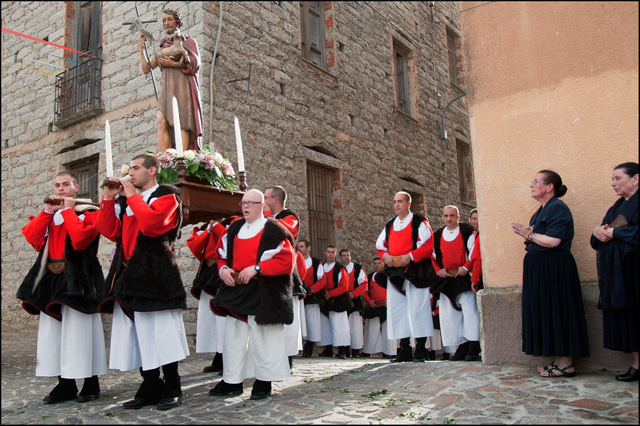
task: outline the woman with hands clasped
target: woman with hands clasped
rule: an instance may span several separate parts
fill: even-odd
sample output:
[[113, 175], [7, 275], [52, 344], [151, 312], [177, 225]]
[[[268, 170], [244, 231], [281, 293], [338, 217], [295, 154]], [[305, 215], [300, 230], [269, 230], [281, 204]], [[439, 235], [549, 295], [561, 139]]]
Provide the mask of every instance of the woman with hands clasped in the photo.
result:
[[550, 357], [556, 357], [548, 366], [538, 368], [541, 377], [572, 377], [577, 374], [572, 361], [573, 357], [586, 357], [590, 355], [582, 294], [576, 263], [570, 251], [572, 240], [574, 236], [574, 226], [571, 212], [565, 203], [558, 199], [566, 193], [567, 189], [559, 175], [549, 169], [538, 172], [530, 185], [532, 197], [542, 205], [531, 218], [528, 226], [515, 222], [511, 224], [513, 231], [525, 239], [527, 253], [524, 259], [522, 305], [522, 349], [527, 355]]
[[638, 163], [631, 162], [618, 165], [613, 172], [611, 185], [619, 198], [607, 212], [600, 226], [596, 227], [592, 234], [590, 244], [597, 252], [597, 265], [600, 296], [598, 307], [603, 310], [603, 339], [605, 348], [633, 354], [633, 363], [626, 373], [616, 376], [617, 380], [629, 382], [640, 379], [638, 329], [638, 311], [640, 295], [639, 282], [639, 268], [640, 262], [638, 248]]

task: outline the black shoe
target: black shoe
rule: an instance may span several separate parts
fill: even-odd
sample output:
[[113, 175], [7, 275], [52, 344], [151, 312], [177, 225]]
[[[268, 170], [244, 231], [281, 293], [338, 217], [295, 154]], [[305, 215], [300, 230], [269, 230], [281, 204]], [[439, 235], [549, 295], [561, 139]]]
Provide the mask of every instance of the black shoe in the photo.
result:
[[442, 356], [442, 360], [450, 360], [450, 354], [446, 352], [443, 352]]
[[346, 351], [345, 347], [339, 347], [338, 353], [337, 357], [340, 359], [346, 359]]
[[223, 358], [222, 354], [218, 352], [214, 357], [211, 365], [203, 368], [203, 372], [208, 373], [215, 372], [219, 372], [223, 370]]
[[203, 368], [203, 372], [205, 373], [209, 373], [216, 372], [215, 367], [212, 366], [214, 365], [210, 365], [208, 366]]
[[75, 379], [69, 379], [61, 378], [61, 376], [58, 376], [58, 383], [50, 393], [42, 401], [47, 404], [51, 404], [58, 403], [74, 399], [76, 399], [77, 393], [78, 392], [76, 384]]
[[95, 400], [99, 397], [99, 393], [95, 394], [85, 395], [82, 394], [78, 395], [77, 400], [77, 401], [81, 403], [88, 402]]
[[425, 362], [426, 359], [428, 355], [427, 350], [423, 347], [417, 347], [413, 355], [413, 361], [416, 362]]
[[134, 398], [133, 400], [123, 403], [123, 408], [130, 409], [140, 409], [146, 406], [151, 405], [157, 405], [159, 401], [159, 399], [140, 398]]
[[291, 371], [293, 368], [293, 356], [288, 356], [288, 361], [290, 369]]
[[271, 391], [252, 391], [250, 398], [250, 400], [260, 400], [265, 399], [271, 395]]
[[243, 393], [243, 383], [235, 384], [231, 384], [227, 383], [223, 380], [218, 383], [215, 387], [208, 391], [210, 396], [216, 396], [239, 395]]
[[87, 378], [85, 378], [82, 389], [78, 396], [77, 400], [82, 403], [92, 401], [98, 398], [100, 391], [99, 381], [97, 375]]
[[469, 354], [465, 356], [464, 360], [467, 361], [480, 361], [482, 360], [480, 355], [475, 355]]
[[314, 346], [314, 342], [306, 341], [303, 348], [303, 357], [308, 358], [312, 356]]
[[[346, 357], [351, 357], [351, 354], [350, 349], [347, 345], [345, 348], [344, 346], [344, 353]], [[339, 357], [339, 354], [338, 355]]]
[[360, 350], [358, 349], [352, 349], [351, 357], [355, 358], [360, 356]]
[[382, 358], [385, 359], [390, 359], [394, 357], [393, 355], [389, 355], [382, 353]]
[[[393, 362], [409, 362], [413, 361], [413, 355], [411, 345], [410, 347], [408, 343], [409, 339], [407, 338], [406, 338], [406, 343], [401, 342], [401, 348], [397, 356], [390, 361]], [[405, 339], [401, 339], [404, 341]]]
[[640, 378], [640, 370], [632, 367], [630, 367], [626, 373], [616, 376], [616, 380], [627, 382], [638, 381]]
[[76, 399], [76, 395], [75, 393], [73, 394], [66, 394], [68, 395], [60, 394], [48, 395], [44, 397], [43, 402], [47, 404], [51, 404], [64, 402], [70, 400]]
[[452, 354], [454, 355], [450, 355], [448, 359], [450, 360], [448, 361], [464, 361], [466, 357], [466, 355], [461, 357], [456, 356], [456, 354]]
[[427, 358], [429, 361], [433, 361], [436, 360], [436, 351], [434, 350], [428, 350], [427, 353]]
[[171, 397], [163, 398], [158, 401], [157, 408], [160, 410], [165, 410], [173, 408], [179, 406], [181, 402], [182, 398], [182, 396], [179, 396], [175, 397]]
[[362, 352], [360, 355], [360, 358], [367, 358], [371, 356], [371, 354], [366, 353]]
[[324, 350], [318, 355], [321, 357], [333, 357], [333, 350], [332, 346], [326, 346]]

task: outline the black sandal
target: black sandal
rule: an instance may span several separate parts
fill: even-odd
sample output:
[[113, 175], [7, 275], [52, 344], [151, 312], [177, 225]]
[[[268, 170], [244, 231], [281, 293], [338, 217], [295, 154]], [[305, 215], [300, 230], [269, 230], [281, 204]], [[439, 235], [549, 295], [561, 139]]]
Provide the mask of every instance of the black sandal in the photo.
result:
[[541, 369], [538, 370], [539, 374], [540, 373], [543, 371], [550, 371], [557, 368], [557, 366], [553, 361], [548, 365], [546, 366]]
[[[572, 363], [570, 365], [564, 368], [560, 368], [557, 366], [550, 370], [546, 370], [549, 374], [545, 376], [540, 373], [540, 377], [546, 378], [567, 377], [573, 377], [576, 375], [576, 371], [571, 372], [567, 372], [566, 370], [572, 368], [574, 368]], [[560, 374], [558, 374], [554, 373], [554, 370], [560, 372]]]

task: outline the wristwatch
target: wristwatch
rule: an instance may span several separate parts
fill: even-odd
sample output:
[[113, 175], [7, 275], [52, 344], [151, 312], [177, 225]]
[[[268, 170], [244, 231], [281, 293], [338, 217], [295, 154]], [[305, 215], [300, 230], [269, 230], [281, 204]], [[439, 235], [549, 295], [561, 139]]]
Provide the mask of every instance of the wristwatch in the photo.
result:
[[256, 264], [254, 267], [254, 268], [258, 275], [261, 275], [262, 273], [261, 266], [260, 268], [259, 264]]

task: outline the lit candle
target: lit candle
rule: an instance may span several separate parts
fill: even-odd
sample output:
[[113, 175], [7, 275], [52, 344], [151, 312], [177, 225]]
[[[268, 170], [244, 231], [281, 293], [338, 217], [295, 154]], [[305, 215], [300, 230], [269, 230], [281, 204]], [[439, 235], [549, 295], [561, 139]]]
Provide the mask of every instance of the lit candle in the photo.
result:
[[242, 147], [241, 135], [238, 118], [234, 116], [235, 132], [237, 149], [238, 163], [238, 172], [245, 171], [243, 152]]
[[173, 108], [174, 130], [174, 136], [176, 147], [177, 155], [178, 159], [183, 157], [183, 147], [182, 142], [181, 129], [179, 115], [177, 100], [175, 96], [173, 98]]
[[106, 174], [106, 178], [113, 177], [113, 170], [112, 153], [111, 148], [110, 127], [109, 122], [107, 119], [105, 122], [105, 150]]

